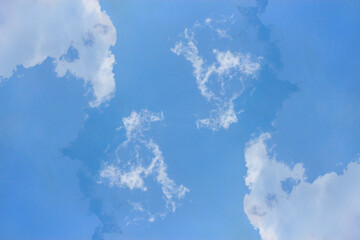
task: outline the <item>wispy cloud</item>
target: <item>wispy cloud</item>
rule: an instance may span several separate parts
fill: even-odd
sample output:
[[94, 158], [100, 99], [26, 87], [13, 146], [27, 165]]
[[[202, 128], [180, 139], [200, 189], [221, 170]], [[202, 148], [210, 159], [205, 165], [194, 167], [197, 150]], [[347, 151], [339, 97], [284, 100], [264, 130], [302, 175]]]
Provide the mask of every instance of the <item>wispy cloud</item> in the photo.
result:
[[306, 181], [305, 170], [301, 164], [297, 164], [292, 168], [270, 156], [266, 141], [271, 136], [267, 132], [248, 142], [245, 152], [246, 165], [248, 169], [245, 180], [250, 192], [244, 199], [244, 209], [253, 226], [258, 229], [263, 240], [299, 240], [306, 239], [355, 240], [360, 236], [359, 220], [360, 216], [360, 189], [357, 184], [360, 180], [360, 162], [350, 162], [341, 176], [333, 172], [320, 176], [311, 183]]
[[75, 1], [71, 0], [55, 1], [26, 1], [14, 0], [12, 1], [1, 1], [0, 6], [1, 23], [0, 28], [0, 78], [9, 78], [19, 65], [29, 68], [42, 63], [48, 56], [54, 60], [56, 74], [61, 78], [68, 72], [81, 79], [92, 86], [95, 98], [90, 104], [93, 108], [111, 99], [115, 91], [115, 83], [113, 69], [115, 58], [110, 49], [116, 43], [116, 31], [109, 17], [100, 7], [98, 0], [91, 0]]
[[[213, 19], [208, 18], [201, 22], [196, 22], [192, 28], [185, 28], [183, 35], [183, 40], [180, 41], [170, 50], [178, 56], [182, 55], [193, 65], [193, 73], [196, 79], [196, 82], [201, 93], [207, 100], [214, 105], [215, 109], [211, 110], [209, 117], [204, 119], [198, 119], [196, 123], [198, 128], [205, 127], [215, 131], [221, 128], [228, 129], [231, 124], [237, 122], [237, 115], [243, 111], [236, 112], [234, 106], [234, 102], [243, 92], [245, 88], [245, 82], [249, 79], [255, 78], [257, 73], [260, 68], [261, 57], [255, 57], [248, 53], [234, 52], [228, 49], [224, 51], [219, 50], [216, 47], [212, 48], [212, 54], [217, 60], [209, 64], [210, 61], [202, 56], [199, 52], [198, 47], [198, 41], [195, 39], [196, 31], [200, 29], [205, 29], [211, 33], [214, 32], [217, 38], [225, 38], [232, 39], [227, 30], [219, 27], [215, 27], [215, 24], [221, 23], [221, 25], [229, 26], [235, 22], [234, 17], [214, 21]], [[212, 37], [209, 33], [209, 38]]]
[[[137, 214], [132, 219], [128, 216], [126, 219], [128, 223], [132, 221], [145, 220], [137, 216], [139, 212], [147, 216], [147, 221], [151, 222], [155, 221], [158, 217], [164, 218], [169, 211], [172, 212], [176, 211], [177, 200], [183, 198], [189, 189], [182, 185], [178, 185], [167, 175], [167, 166], [162, 152], [159, 146], [153, 139], [146, 136], [145, 132], [150, 130], [150, 123], [158, 121], [162, 121], [164, 117], [163, 113], [153, 113], [147, 110], [143, 110], [139, 112], [134, 111], [127, 117], [123, 118], [123, 122], [122, 126], [125, 130], [127, 139], [118, 146], [115, 154], [116, 158], [105, 163], [103, 168], [100, 172], [100, 178], [99, 183], [107, 184], [111, 187], [127, 188], [131, 190], [145, 192], [149, 190], [145, 182], [152, 179], [160, 185], [165, 203], [165, 207], [162, 211], [154, 212], [150, 209], [145, 209], [141, 202], [148, 199], [139, 199], [135, 206], [133, 203], [133, 209]], [[135, 152], [134, 156], [129, 156], [129, 152]]]

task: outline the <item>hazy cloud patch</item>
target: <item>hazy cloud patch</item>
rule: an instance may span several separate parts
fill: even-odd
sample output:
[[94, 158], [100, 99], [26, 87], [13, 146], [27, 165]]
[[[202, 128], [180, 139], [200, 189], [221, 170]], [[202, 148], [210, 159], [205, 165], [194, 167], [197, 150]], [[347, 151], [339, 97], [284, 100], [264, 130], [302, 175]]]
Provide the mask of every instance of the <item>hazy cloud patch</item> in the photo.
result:
[[[237, 115], [243, 110], [236, 111], [234, 105], [234, 101], [241, 96], [246, 87], [246, 82], [257, 77], [256, 75], [260, 68], [262, 57], [256, 57], [249, 53], [245, 53], [224, 48], [222, 40], [233, 41], [232, 37], [228, 33], [235, 22], [234, 17], [231, 17], [215, 20], [208, 18], [201, 22], [197, 22], [190, 28], [186, 28], [182, 35], [182, 39], [170, 50], [175, 54], [179, 56], [181, 55], [193, 65], [193, 74], [196, 80], [197, 85], [203, 97], [215, 108], [209, 112], [209, 117], [197, 120], [196, 124], [198, 128], [205, 127], [215, 131], [221, 128], [228, 129], [231, 124], [238, 121]], [[208, 39], [215, 39], [210, 43], [211, 53], [201, 53], [199, 48], [202, 47], [199, 39], [195, 39], [198, 31], [202, 31]]]
[[[121, 127], [125, 129], [127, 139], [118, 145], [115, 152], [114, 159], [105, 162], [103, 167], [100, 172], [98, 184], [106, 184], [110, 187], [125, 188], [136, 192], [128, 202], [131, 206], [131, 210], [126, 218], [127, 224], [144, 220], [152, 222], [159, 218], [164, 218], [168, 212], [175, 212], [177, 205], [177, 201], [185, 196], [189, 189], [182, 185], [177, 185], [168, 175], [165, 159], [159, 145], [151, 138], [147, 136], [146, 131], [150, 130], [150, 123], [160, 121], [164, 119], [164, 113], [154, 113], [145, 109], [139, 112], [134, 111], [127, 117], [123, 118], [123, 123]], [[151, 180], [160, 187], [162, 194], [161, 198], [166, 205], [158, 210], [153, 211], [151, 206], [145, 207], [143, 202], [151, 200], [146, 197], [146, 192], [153, 191], [147, 186]], [[155, 186], [149, 187], [154, 189]]]

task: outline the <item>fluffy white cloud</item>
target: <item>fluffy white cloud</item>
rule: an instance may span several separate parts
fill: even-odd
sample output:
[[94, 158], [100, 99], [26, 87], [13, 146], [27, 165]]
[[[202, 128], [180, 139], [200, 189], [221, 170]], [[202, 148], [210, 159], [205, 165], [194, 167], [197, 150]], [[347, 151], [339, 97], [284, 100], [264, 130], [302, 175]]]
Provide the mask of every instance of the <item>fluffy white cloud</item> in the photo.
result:
[[270, 134], [266, 133], [248, 143], [245, 152], [246, 165], [248, 169], [246, 183], [251, 192], [244, 197], [244, 209], [253, 226], [258, 229], [263, 240], [355, 240], [360, 238], [360, 162], [350, 162], [342, 174], [338, 175], [333, 172], [320, 176], [313, 183], [306, 181], [305, 170], [301, 164], [297, 164], [292, 168], [283, 163], [279, 162], [273, 157], [269, 156], [268, 150], [265, 141], [270, 138]]
[[[161, 190], [166, 204], [166, 208], [165, 212], [152, 213], [142, 207], [141, 203], [136, 203], [134, 210], [146, 214], [149, 222], [153, 222], [158, 217], [164, 217], [167, 211], [176, 211], [176, 200], [183, 198], [189, 189], [182, 185], [176, 185], [174, 181], [168, 177], [167, 168], [162, 152], [153, 139], [147, 137], [144, 133], [150, 129], [150, 123], [158, 121], [162, 121], [164, 117], [163, 113], [153, 113], [147, 110], [143, 110], [139, 112], [133, 111], [129, 117], [123, 118], [123, 123], [122, 127], [125, 129], [127, 138], [124, 142], [119, 145], [116, 152], [116, 160], [114, 161], [105, 163], [103, 168], [100, 173], [100, 179], [99, 183], [107, 183], [111, 186], [116, 186], [122, 188], [126, 188], [133, 190], [148, 191], [145, 183], [145, 179], [154, 179], [161, 186]], [[122, 151], [131, 152], [132, 147], [136, 153], [133, 159], [120, 156]]]
[[[108, 100], [113, 96], [115, 89], [113, 66], [115, 59], [109, 48], [116, 43], [116, 31], [108, 15], [101, 10], [98, 0], [27, 0], [12, 0], [10, 1], [0, 1], [0, 78], [10, 78], [18, 65], [29, 68], [41, 63], [48, 57], [53, 58], [57, 75], [61, 78], [68, 72], [83, 80], [92, 86], [95, 99], [89, 105], [95, 107]], [[74, 51], [73, 56], [67, 55], [69, 49]]]
[[[213, 48], [212, 53], [217, 60], [209, 65], [207, 60], [200, 56], [195, 37], [195, 30], [198, 28], [207, 28], [211, 31], [215, 32], [218, 38], [227, 38], [231, 39], [226, 30], [214, 27], [212, 24], [214, 21], [208, 18], [202, 23], [198, 23], [194, 24], [193, 28], [184, 30], [184, 39], [176, 44], [171, 51], [177, 55], [183, 55], [187, 61], [191, 63], [193, 67], [193, 73], [196, 79], [196, 82], [201, 93], [208, 101], [212, 103], [217, 107], [210, 112], [209, 118], [197, 120], [196, 124], [198, 128], [202, 127], [206, 127], [215, 131], [221, 128], [228, 129], [231, 124], [237, 122], [237, 114], [234, 108], [234, 100], [238, 98], [244, 90], [244, 81], [249, 78], [255, 78], [260, 66], [261, 57], [254, 57], [249, 54], [245, 54], [238, 52], [233, 52], [229, 50], [223, 51]], [[224, 19], [219, 21], [226, 22], [229, 20]], [[230, 21], [234, 21], [231, 17]]]

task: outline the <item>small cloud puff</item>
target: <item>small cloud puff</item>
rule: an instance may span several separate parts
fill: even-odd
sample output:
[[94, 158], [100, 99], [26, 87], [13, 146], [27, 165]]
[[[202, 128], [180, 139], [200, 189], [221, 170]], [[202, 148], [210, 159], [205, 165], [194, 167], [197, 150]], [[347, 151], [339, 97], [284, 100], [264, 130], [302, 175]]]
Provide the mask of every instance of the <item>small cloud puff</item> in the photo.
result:
[[245, 182], [251, 192], [244, 197], [244, 209], [252, 225], [258, 229], [263, 240], [324, 240], [355, 240], [360, 238], [360, 188], [358, 184], [360, 180], [360, 162], [350, 162], [341, 176], [333, 172], [320, 176], [312, 183], [306, 181], [305, 170], [301, 164], [297, 164], [292, 168], [283, 163], [279, 162], [273, 157], [269, 156], [265, 141], [270, 138], [270, 134], [265, 133], [248, 143], [245, 152], [246, 165], [248, 169]]

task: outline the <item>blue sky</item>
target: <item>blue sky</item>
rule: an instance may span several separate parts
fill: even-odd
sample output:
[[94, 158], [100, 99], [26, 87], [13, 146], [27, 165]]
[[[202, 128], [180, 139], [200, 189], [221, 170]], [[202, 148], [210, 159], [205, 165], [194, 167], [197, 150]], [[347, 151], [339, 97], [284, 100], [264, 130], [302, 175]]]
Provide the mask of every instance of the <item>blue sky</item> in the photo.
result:
[[353, 240], [360, 238], [360, 188], [357, 184], [360, 180], [360, 99], [359, 70], [360, 4], [355, 1], [118, 1], [111, 0], [56, 1], [38, 1], [31, 4], [20, 1], [0, 1], [0, 196], [0, 239], [207, 239], [276, 240], [308, 239]]

